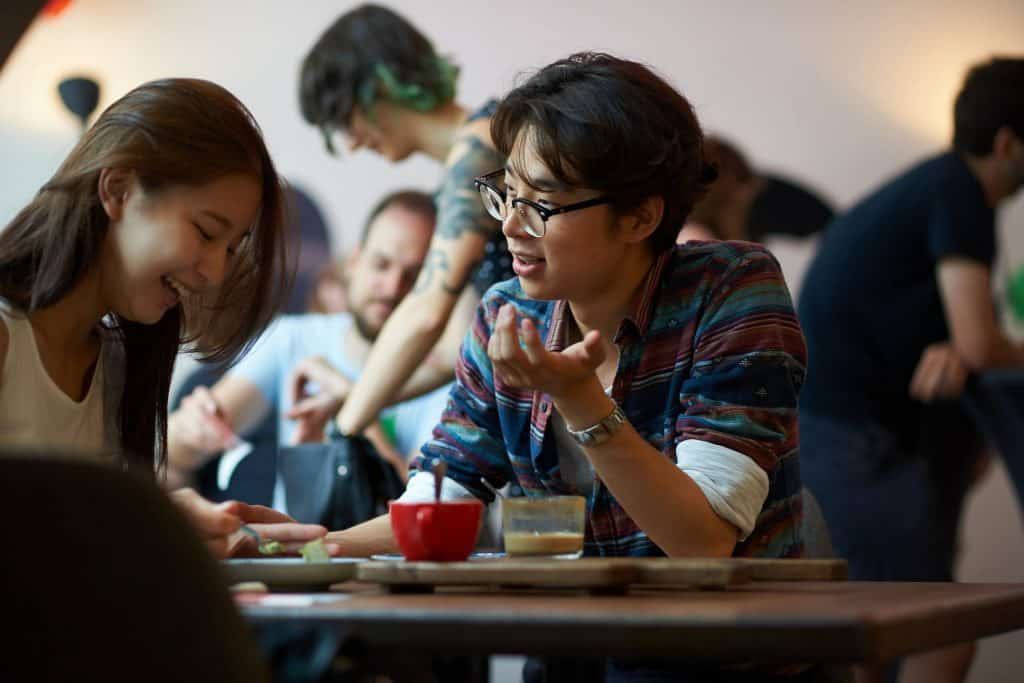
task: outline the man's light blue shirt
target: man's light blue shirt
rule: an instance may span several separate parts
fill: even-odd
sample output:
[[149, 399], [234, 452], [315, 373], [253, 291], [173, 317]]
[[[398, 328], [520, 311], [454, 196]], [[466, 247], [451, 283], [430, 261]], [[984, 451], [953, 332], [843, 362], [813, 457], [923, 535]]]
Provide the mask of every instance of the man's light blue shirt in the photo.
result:
[[[284, 417], [292, 405], [289, 389], [291, 373], [298, 363], [308, 357], [321, 356], [352, 382], [362, 373], [345, 353], [344, 341], [354, 320], [349, 313], [289, 315], [279, 317], [253, 347], [229, 373], [254, 383], [277, 414], [279, 445], [290, 444], [297, 423]], [[450, 385], [446, 385], [420, 397], [385, 409], [381, 414], [382, 421], [394, 423], [395, 446], [404, 457], [430, 439], [432, 428], [437, 425], [446, 404]]]

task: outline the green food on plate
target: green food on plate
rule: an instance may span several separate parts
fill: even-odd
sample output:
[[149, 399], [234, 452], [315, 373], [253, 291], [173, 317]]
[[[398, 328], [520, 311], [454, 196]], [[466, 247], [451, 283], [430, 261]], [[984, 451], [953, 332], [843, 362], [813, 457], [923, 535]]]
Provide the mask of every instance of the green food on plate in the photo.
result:
[[300, 550], [300, 553], [306, 562], [330, 562], [330, 556], [322, 538], [304, 544]]
[[264, 555], [273, 555], [278, 554], [284, 551], [284, 545], [274, 539], [260, 544], [258, 548], [259, 552]]

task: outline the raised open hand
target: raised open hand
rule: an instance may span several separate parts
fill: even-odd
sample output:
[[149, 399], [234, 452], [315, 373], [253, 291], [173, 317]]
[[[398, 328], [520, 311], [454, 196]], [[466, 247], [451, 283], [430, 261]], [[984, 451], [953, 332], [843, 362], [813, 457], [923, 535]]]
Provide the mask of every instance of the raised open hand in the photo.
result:
[[514, 309], [509, 303], [500, 308], [493, 335], [489, 341], [487, 351], [496, 375], [509, 386], [539, 390], [557, 398], [569, 393], [582, 383], [596, 379], [596, 371], [605, 358], [600, 333], [593, 330], [587, 333], [583, 340], [572, 345], [560, 352], [553, 352], [546, 350], [532, 319], [524, 318], [518, 326]]

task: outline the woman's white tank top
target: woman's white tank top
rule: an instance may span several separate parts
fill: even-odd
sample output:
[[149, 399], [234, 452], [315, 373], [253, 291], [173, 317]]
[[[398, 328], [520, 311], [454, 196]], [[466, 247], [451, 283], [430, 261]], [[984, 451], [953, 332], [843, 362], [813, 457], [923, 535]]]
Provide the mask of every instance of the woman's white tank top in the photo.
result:
[[104, 411], [104, 393], [106, 353], [101, 349], [88, 393], [81, 402], [74, 401], [59, 388], [45, 370], [39, 354], [33, 330], [27, 317], [11, 309], [4, 300], [0, 300], [0, 318], [6, 326], [8, 341], [6, 356], [0, 369], [0, 447], [7, 446], [47, 450], [63, 455], [93, 457], [99, 453], [110, 453]]

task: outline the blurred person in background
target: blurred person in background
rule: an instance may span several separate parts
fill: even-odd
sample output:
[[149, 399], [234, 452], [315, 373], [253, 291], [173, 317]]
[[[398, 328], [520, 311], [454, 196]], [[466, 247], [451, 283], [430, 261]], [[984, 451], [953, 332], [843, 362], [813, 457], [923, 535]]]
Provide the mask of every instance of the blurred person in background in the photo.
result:
[[[981, 446], [976, 431], [955, 402], [969, 372], [1024, 364], [1024, 349], [1008, 340], [997, 324], [992, 297], [991, 273], [997, 250], [994, 210], [1024, 184], [1024, 58], [997, 58], [971, 68], [955, 100], [953, 148], [920, 163], [885, 184], [830, 224], [806, 279], [798, 308], [809, 346], [808, 377], [800, 402], [803, 478], [820, 503], [838, 554], [848, 559], [851, 580], [952, 581], [956, 539], [964, 496]], [[903, 665], [903, 681], [962, 681], [973, 657], [973, 643], [908, 658]], [[894, 679], [896, 672], [862, 671], [865, 680]]]
[[[232, 447], [235, 434], [244, 438], [269, 415], [277, 425], [278, 445], [323, 441], [326, 423], [336, 412], [351, 383], [359, 377], [372, 343], [391, 314], [411, 289], [424, 260], [434, 230], [436, 213], [432, 197], [421, 192], [401, 191], [385, 196], [371, 212], [358, 249], [346, 268], [347, 313], [290, 315], [279, 318], [252, 350], [211, 387], [197, 386], [170, 417], [168, 448], [170, 465], [188, 476], [213, 455]], [[368, 430], [367, 435], [382, 456], [404, 475], [406, 458], [426, 440], [444, 406], [448, 387], [443, 387], [381, 413], [386, 428]]]
[[[361, 381], [348, 389], [336, 425], [342, 434], [358, 434], [371, 424], [384, 407], [451, 381], [460, 344], [481, 294], [492, 284], [515, 276], [500, 227], [487, 216], [473, 185], [473, 178], [505, 164], [490, 138], [489, 125], [495, 102], [473, 109], [454, 101], [458, 69], [446, 58], [439, 55], [426, 37], [405, 19], [387, 8], [364, 4], [341, 16], [318, 40], [303, 62], [300, 80], [300, 103], [304, 119], [323, 130], [328, 149], [333, 152], [335, 134], [340, 132], [349, 150], [368, 149], [395, 163], [421, 152], [443, 165], [443, 177], [436, 198], [438, 209], [437, 228], [416, 285], [382, 329], [366, 362]], [[432, 354], [437, 372], [431, 377], [424, 372], [424, 361]], [[427, 381], [409, 383], [416, 370]]]
[[745, 155], [735, 144], [720, 136], [709, 135], [705, 142], [709, 160], [717, 165], [719, 177], [695, 208], [679, 235], [678, 242], [713, 239], [764, 242], [773, 236], [803, 238], [818, 234], [835, 214], [828, 201], [801, 183], [777, 174], [759, 171], [753, 167]]
[[338, 259], [325, 265], [314, 279], [306, 306], [306, 313], [339, 313], [347, 311], [347, 296], [345, 284], [346, 277], [344, 259]]

